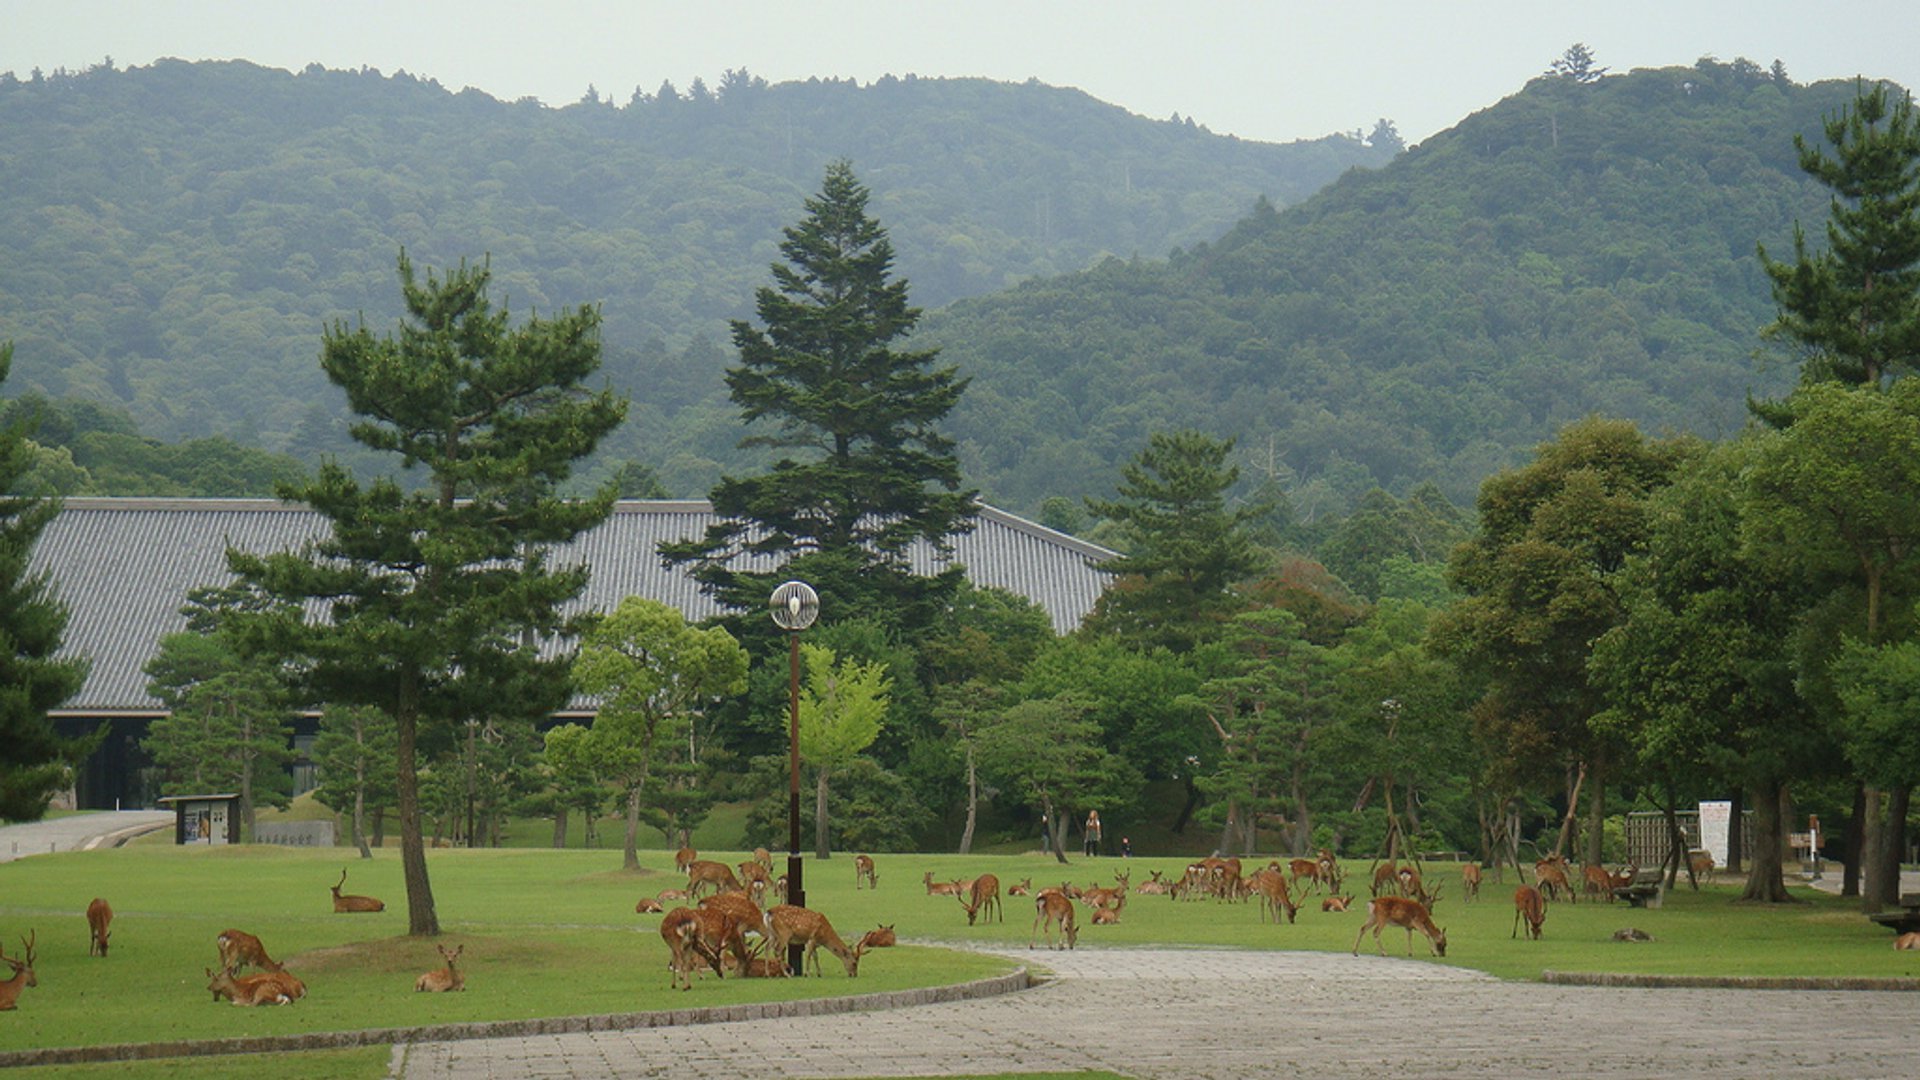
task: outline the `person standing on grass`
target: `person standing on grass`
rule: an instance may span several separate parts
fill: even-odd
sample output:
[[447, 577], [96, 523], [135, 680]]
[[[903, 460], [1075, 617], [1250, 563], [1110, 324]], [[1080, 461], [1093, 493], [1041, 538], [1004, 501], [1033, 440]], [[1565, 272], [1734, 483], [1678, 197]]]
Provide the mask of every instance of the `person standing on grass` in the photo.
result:
[[1101, 823], [1097, 810], [1089, 812], [1084, 828], [1084, 851], [1087, 856], [1098, 856], [1101, 838]]
[[1123, 835], [1119, 848], [1119, 853], [1122, 858], [1130, 858], [1131, 854], [1130, 839]]

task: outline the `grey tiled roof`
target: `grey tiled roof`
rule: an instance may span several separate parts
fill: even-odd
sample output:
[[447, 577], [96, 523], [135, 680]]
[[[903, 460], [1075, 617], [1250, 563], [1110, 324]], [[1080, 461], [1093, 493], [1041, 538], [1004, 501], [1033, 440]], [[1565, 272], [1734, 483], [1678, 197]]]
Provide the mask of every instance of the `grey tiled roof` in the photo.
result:
[[[230, 581], [223, 556], [228, 546], [261, 553], [291, 549], [325, 534], [326, 520], [306, 507], [269, 500], [72, 498], [33, 551], [35, 569], [47, 572], [72, 614], [63, 651], [92, 658], [92, 670], [81, 691], [58, 712], [88, 714], [160, 711], [160, 705], [147, 694], [143, 668], [161, 637], [185, 627], [179, 612], [189, 589]], [[982, 507], [974, 532], [955, 538], [952, 560], [966, 567], [971, 581], [1026, 596], [1048, 612], [1057, 633], [1071, 631], [1091, 609], [1110, 578], [1091, 566], [1114, 553], [993, 508]], [[716, 518], [705, 501], [624, 501], [608, 520], [554, 559], [563, 564], [583, 557], [593, 569], [583, 605], [608, 611], [627, 595], [644, 595], [676, 606], [695, 621], [720, 610], [681, 570], [663, 568], [656, 553], [659, 542], [696, 537]], [[941, 566], [930, 546], [912, 552], [913, 569], [926, 574]]]

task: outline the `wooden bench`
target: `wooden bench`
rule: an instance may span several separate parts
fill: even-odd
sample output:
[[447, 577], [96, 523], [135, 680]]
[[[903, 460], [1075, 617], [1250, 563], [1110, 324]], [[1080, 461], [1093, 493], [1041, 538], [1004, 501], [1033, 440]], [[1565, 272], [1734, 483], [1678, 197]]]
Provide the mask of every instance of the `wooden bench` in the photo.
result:
[[1887, 927], [1897, 934], [1912, 932], [1920, 932], [1920, 894], [1910, 894], [1901, 895], [1899, 906], [1867, 915], [1871, 921]]
[[1656, 867], [1637, 870], [1631, 881], [1612, 890], [1614, 897], [1626, 901], [1633, 907], [1658, 906], [1664, 886], [1665, 868]]

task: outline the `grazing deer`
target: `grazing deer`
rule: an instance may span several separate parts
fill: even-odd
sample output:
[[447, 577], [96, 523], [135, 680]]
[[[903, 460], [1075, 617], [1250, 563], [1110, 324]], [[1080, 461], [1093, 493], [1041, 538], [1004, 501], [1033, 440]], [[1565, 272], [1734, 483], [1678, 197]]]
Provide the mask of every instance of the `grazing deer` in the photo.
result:
[[382, 901], [368, 896], [356, 895], [343, 895], [340, 890], [347, 878], [347, 870], [343, 868], [341, 879], [331, 890], [332, 894], [333, 912], [341, 913], [383, 912], [385, 906]]
[[636, 914], [657, 914], [665, 912], [664, 906], [657, 898], [643, 897], [637, 903], [635, 909]]
[[1513, 930], [1509, 938], [1517, 937], [1517, 933], [1523, 920], [1528, 928], [1530, 940], [1539, 940], [1546, 915], [1545, 903], [1539, 891], [1531, 886], [1522, 885], [1516, 889], [1514, 896], [1515, 916]]
[[95, 897], [86, 910], [86, 914], [92, 938], [89, 949], [89, 956], [98, 955], [104, 958], [108, 952], [110, 932], [108, 928], [113, 916], [112, 909], [106, 900]]
[[773, 858], [771, 853], [766, 847], [756, 847], [753, 852], [753, 860], [765, 869], [771, 873], [773, 866]]
[[1031, 878], [1027, 877], [1007, 889], [1007, 896], [1024, 896], [1031, 895]]
[[[1303, 879], [1307, 883], [1308, 889], [1317, 888], [1321, 881], [1321, 865], [1318, 860], [1301, 858], [1290, 859], [1288, 864], [1291, 876], [1291, 885], [1298, 890]], [[1306, 895], [1306, 891], [1302, 890], [1302, 896]]]
[[708, 947], [703, 939], [701, 913], [689, 907], [679, 907], [666, 914], [660, 925], [660, 932], [670, 951], [671, 987], [691, 991], [695, 964], [701, 960], [710, 965], [717, 977], [723, 977], [719, 951]]
[[1582, 891], [1587, 896], [1605, 896], [1608, 902], [1613, 902], [1613, 878], [1603, 865], [1589, 864], [1582, 868], [1583, 880]]
[[686, 873], [698, 857], [696, 849], [690, 847], [682, 847], [676, 851], [675, 856], [676, 872]]
[[997, 876], [987, 873], [974, 879], [966, 896], [960, 897], [960, 902], [967, 914], [969, 927], [974, 925], [976, 916], [984, 911], [999, 916], [999, 921], [1004, 921], [1003, 909], [1000, 900], [1000, 884]]
[[1290, 895], [1286, 878], [1278, 869], [1268, 868], [1255, 874], [1252, 882], [1261, 898], [1261, 920], [1266, 923], [1270, 912], [1273, 922], [1278, 923], [1283, 912], [1289, 924], [1294, 923], [1297, 907]]
[[1371, 929], [1381, 956], [1385, 954], [1380, 938], [1382, 930], [1390, 924], [1406, 928], [1408, 939], [1408, 956], [1412, 955], [1411, 936], [1416, 929], [1428, 937], [1431, 951], [1437, 956], [1444, 958], [1447, 944], [1446, 931], [1433, 924], [1428, 908], [1417, 901], [1399, 897], [1377, 897], [1369, 902], [1366, 919], [1354, 944], [1353, 955], [1357, 956], [1359, 944]]
[[703, 925], [707, 941], [716, 952], [726, 948], [738, 963], [744, 964], [751, 956], [744, 940], [745, 933], [762, 934], [764, 912], [745, 892], [735, 891], [719, 893], [701, 900], [697, 906], [704, 916], [710, 916]]
[[1350, 895], [1345, 897], [1333, 896], [1323, 899], [1321, 907], [1323, 912], [1346, 913], [1355, 896]]
[[435, 945], [447, 964], [444, 969], [435, 969], [421, 975], [416, 979], [415, 992], [443, 992], [464, 990], [465, 976], [456, 969], [455, 962], [464, 950], [464, 943], [450, 952], [443, 946]]
[[1065, 941], [1065, 949], [1074, 949], [1077, 939], [1077, 930], [1072, 902], [1063, 892], [1052, 889], [1045, 889], [1035, 897], [1036, 916], [1030, 935], [1029, 948], [1033, 950], [1036, 935], [1044, 924], [1050, 949], [1058, 949], [1054, 942], [1054, 925], [1059, 924]]
[[686, 890], [690, 899], [697, 899], [704, 888], [711, 887], [714, 892], [742, 891], [742, 886], [731, 868], [723, 863], [706, 860], [694, 860], [688, 868], [689, 879]]
[[10, 978], [0, 982], [0, 1011], [7, 1011], [15, 1009], [22, 990], [28, 987], [37, 987], [37, 979], [33, 966], [37, 932], [30, 932], [30, 936], [21, 939], [26, 951], [20, 958], [5, 957], [4, 949], [0, 949], [0, 961], [8, 965], [14, 972]]
[[1558, 900], [1563, 893], [1568, 901], [1577, 903], [1577, 899], [1572, 888], [1563, 862], [1556, 857], [1535, 863], [1536, 885], [1545, 900]]
[[739, 879], [744, 885], [750, 886], [754, 881], [770, 882], [771, 876], [768, 869], [755, 860], [750, 859], [737, 864]]
[[934, 882], [932, 871], [927, 871], [924, 876], [923, 883], [929, 896], [937, 895], [960, 896], [969, 890], [962, 888], [962, 882], [958, 880], [947, 882]]
[[236, 970], [242, 965], [248, 965], [267, 971], [277, 972], [284, 970], [284, 966], [269, 957], [259, 938], [251, 934], [235, 929], [222, 930], [216, 938], [220, 967], [227, 970]]
[[856, 872], [856, 891], [865, 882], [869, 888], [877, 889], [877, 875], [873, 859], [869, 856], [862, 854], [854, 856], [854, 868]]
[[1378, 897], [1384, 890], [1389, 890], [1393, 887], [1398, 871], [1397, 863], [1389, 859], [1387, 863], [1378, 864], [1374, 870], [1370, 889], [1371, 895]]
[[870, 949], [895, 946], [897, 942], [893, 924], [883, 924], [865, 934], [855, 946], [856, 955]]
[[274, 972], [236, 977], [230, 969], [205, 969], [209, 980], [207, 988], [214, 994], [214, 1001], [226, 996], [234, 1006], [282, 1005], [291, 1004], [293, 997], [285, 987], [282, 973]]
[[801, 974], [810, 966], [816, 976], [822, 974], [816, 951], [823, 946], [840, 958], [849, 978], [856, 977], [860, 956], [857, 951], [846, 946], [824, 916], [807, 908], [782, 904], [770, 909], [765, 913], [764, 924], [771, 936], [771, 947], [775, 958], [785, 958], [791, 944], [802, 943], [807, 946]]
[[1905, 932], [1896, 937], [1893, 948], [1896, 950], [1920, 950], [1920, 932]]
[[1470, 902], [1477, 899], [1479, 890], [1482, 880], [1482, 867], [1477, 863], [1467, 863], [1462, 866], [1463, 901]]

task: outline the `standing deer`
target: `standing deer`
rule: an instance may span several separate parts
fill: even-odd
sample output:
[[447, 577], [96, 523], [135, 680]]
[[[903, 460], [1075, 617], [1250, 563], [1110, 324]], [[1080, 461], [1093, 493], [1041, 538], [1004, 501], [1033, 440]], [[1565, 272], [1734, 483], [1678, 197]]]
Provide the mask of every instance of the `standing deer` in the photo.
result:
[[773, 860], [771, 852], [765, 847], [756, 847], [753, 852], [753, 859], [770, 873], [773, 868]]
[[691, 991], [695, 963], [703, 960], [710, 965], [717, 977], [723, 977], [719, 951], [707, 947], [702, 937], [702, 914], [693, 908], [679, 907], [666, 914], [660, 925], [660, 932], [670, 951], [671, 987]]
[[1384, 948], [1380, 941], [1381, 932], [1388, 924], [1406, 928], [1408, 939], [1408, 956], [1412, 955], [1411, 937], [1416, 928], [1427, 936], [1430, 942], [1430, 948], [1436, 956], [1445, 957], [1447, 943], [1446, 932], [1434, 924], [1427, 908], [1417, 901], [1399, 897], [1383, 896], [1371, 900], [1368, 905], [1367, 917], [1354, 944], [1353, 955], [1357, 956], [1359, 944], [1371, 929], [1380, 955], [1384, 956]]
[[877, 889], [877, 875], [873, 859], [869, 856], [863, 854], [854, 856], [854, 866], [856, 873], [856, 891], [860, 888], [863, 881], [871, 888]]
[[266, 971], [283, 971], [283, 965], [271, 959], [258, 937], [236, 929], [226, 929], [216, 936], [220, 967], [227, 970], [237, 970], [242, 964], [254, 966]]
[[95, 897], [85, 911], [92, 938], [89, 949], [89, 956], [98, 955], [104, 958], [108, 952], [110, 932], [108, 928], [113, 916], [111, 906], [102, 898]]
[[960, 902], [967, 914], [969, 927], [974, 925], [976, 916], [982, 912], [999, 915], [1000, 922], [1005, 920], [1000, 900], [1000, 885], [998, 877], [987, 872], [973, 879], [968, 895], [960, 897]]
[[347, 870], [343, 868], [341, 879], [331, 890], [332, 894], [333, 912], [341, 913], [382, 912], [385, 906], [383, 902], [372, 897], [359, 895], [343, 895], [340, 890], [347, 878]]
[[695, 860], [688, 867], [689, 880], [686, 891], [691, 899], [698, 899], [703, 888], [711, 886], [714, 892], [741, 891], [742, 886], [731, 869], [724, 863], [706, 860]]
[[782, 904], [766, 910], [764, 924], [771, 938], [772, 953], [777, 958], [785, 957], [791, 944], [804, 943], [806, 950], [800, 974], [810, 966], [816, 976], [822, 974], [816, 951], [822, 946], [840, 958], [849, 978], [857, 977], [860, 953], [846, 946], [824, 916], [807, 908]]
[[13, 974], [9, 979], [0, 982], [0, 1011], [14, 1010], [22, 990], [28, 987], [37, 987], [37, 979], [33, 966], [37, 933], [30, 931], [30, 936], [21, 939], [26, 950], [21, 958], [5, 957], [4, 949], [0, 949], [0, 961], [12, 968]]
[[1053, 889], [1045, 889], [1035, 897], [1036, 917], [1030, 934], [1029, 949], [1034, 949], [1035, 936], [1044, 924], [1050, 949], [1060, 948], [1054, 942], [1054, 927], [1056, 923], [1060, 926], [1065, 942], [1065, 949], [1073, 949], [1077, 940], [1077, 930], [1072, 902], [1063, 892]]
[[724, 948], [730, 953], [737, 965], [744, 966], [751, 956], [744, 939], [744, 933], [763, 933], [764, 910], [744, 892], [732, 891], [709, 896], [699, 902], [698, 909], [702, 912], [704, 938], [717, 954]]
[[1286, 877], [1277, 868], [1267, 868], [1255, 874], [1252, 881], [1261, 899], [1261, 920], [1266, 923], [1271, 912], [1272, 921], [1278, 923], [1283, 912], [1289, 925], [1294, 922], [1297, 908], [1289, 893]]
[[1583, 867], [1583, 892], [1590, 896], [1605, 896], [1609, 904], [1615, 900], [1612, 894], [1613, 878], [1603, 865], [1589, 864]]
[[464, 950], [464, 943], [450, 952], [443, 946], [435, 946], [445, 960], [446, 965], [444, 969], [434, 969], [419, 976], [415, 984], [415, 992], [443, 992], [464, 990], [465, 976], [456, 969], [455, 962]]
[[1536, 885], [1545, 900], [1558, 900], [1563, 892], [1570, 902], [1578, 902], [1567, 875], [1564, 863], [1557, 856], [1535, 863]]
[[1711, 885], [1715, 874], [1716, 864], [1714, 856], [1709, 852], [1702, 850], [1695, 850], [1688, 853], [1690, 871], [1695, 880], [1696, 887], [1699, 880], [1704, 878]]
[[1462, 868], [1463, 900], [1469, 903], [1477, 898], [1482, 879], [1482, 867], [1477, 863], [1466, 863]]
[[1514, 894], [1515, 914], [1514, 925], [1510, 938], [1516, 937], [1523, 919], [1528, 928], [1530, 940], [1539, 940], [1546, 913], [1544, 901], [1539, 891], [1531, 886], [1521, 885]]
[[675, 864], [677, 872], [686, 873], [690, 867], [697, 859], [697, 851], [691, 847], [682, 847], [675, 852]]
[[[1303, 879], [1306, 881], [1309, 890], [1317, 887], [1321, 881], [1321, 864], [1315, 859], [1296, 858], [1290, 860], [1289, 865], [1292, 886], [1298, 890]], [[1307, 892], [1303, 890], [1301, 894], [1305, 896]]]

